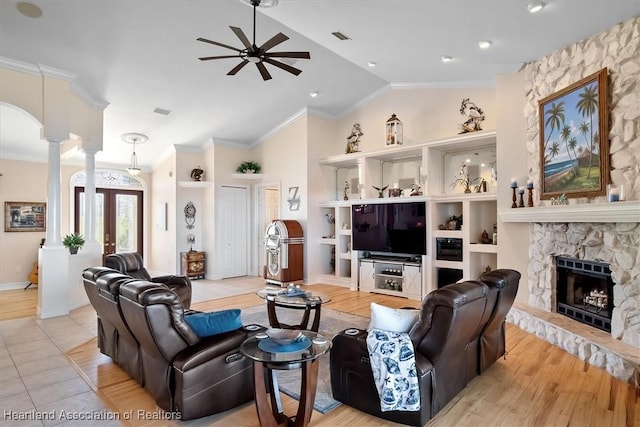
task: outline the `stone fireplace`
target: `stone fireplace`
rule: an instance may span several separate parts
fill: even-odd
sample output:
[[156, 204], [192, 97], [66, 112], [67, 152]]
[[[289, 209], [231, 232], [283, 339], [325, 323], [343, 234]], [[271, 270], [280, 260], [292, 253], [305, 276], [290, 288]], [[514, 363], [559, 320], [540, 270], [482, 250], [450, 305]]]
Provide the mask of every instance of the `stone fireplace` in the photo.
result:
[[611, 332], [611, 318], [613, 307], [613, 285], [609, 264], [593, 261], [587, 261], [564, 257], [555, 257], [555, 270], [556, 280], [555, 284], [556, 302], [556, 312], [583, 323], [607, 332]]
[[[519, 327], [540, 337], [595, 366], [605, 369], [618, 379], [629, 380], [640, 363], [640, 202], [633, 201], [607, 204], [589, 204], [516, 209], [501, 212], [501, 220], [509, 222], [529, 222], [530, 237], [528, 275], [529, 302], [527, 307], [514, 307], [506, 319]], [[556, 286], [558, 275], [555, 264], [569, 264], [570, 270], [600, 270], [606, 274], [610, 273], [612, 299], [606, 306], [612, 311], [602, 316], [601, 320], [610, 317], [610, 333], [586, 325], [578, 319], [572, 320], [559, 314], [558, 306], [566, 295], [559, 296]], [[603, 312], [597, 309], [599, 292], [605, 287], [601, 283], [585, 291], [577, 292], [583, 298], [577, 305], [584, 309], [584, 296], [591, 296], [592, 289], [598, 293], [590, 309], [598, 314]], [[583, 318], [590, 310], [582, 310]]]

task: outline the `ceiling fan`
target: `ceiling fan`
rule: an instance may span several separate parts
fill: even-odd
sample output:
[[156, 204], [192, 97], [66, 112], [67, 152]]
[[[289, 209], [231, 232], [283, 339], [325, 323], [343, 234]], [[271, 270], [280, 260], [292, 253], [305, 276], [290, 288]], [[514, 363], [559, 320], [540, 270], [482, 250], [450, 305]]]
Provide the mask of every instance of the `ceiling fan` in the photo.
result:
[[279, 61], [273, 58], [285, 58], [310, 59], [310, 52], [267, 52], [272, 48], [289, 39], [286, 35], [280, 32], [258, 47], [255, 42], [256, 16], [256, 7], [261, 4], [261, 0], [249, 0], [253, 8], [253, 44], [249, 41], [242, 29], [232, 26], [229, 27], [240, 40], [244, 46], [244, 49], [240, 49], [221, 43], [203, 38], [199, 38], [196, 40], [236, 51], [238, 54], [220, 56], [200, 57], [201, 61], [230, 58], [240, 58], [242, 61], [227, 73], [227, 75], [234, 75], [246, 65], [250, 62], [255, 64], [264, 80], [268, 80], [272, 78], [264, 63], [272, 65], [295, 75], [299, 75], [302, 71], [283, 62]]

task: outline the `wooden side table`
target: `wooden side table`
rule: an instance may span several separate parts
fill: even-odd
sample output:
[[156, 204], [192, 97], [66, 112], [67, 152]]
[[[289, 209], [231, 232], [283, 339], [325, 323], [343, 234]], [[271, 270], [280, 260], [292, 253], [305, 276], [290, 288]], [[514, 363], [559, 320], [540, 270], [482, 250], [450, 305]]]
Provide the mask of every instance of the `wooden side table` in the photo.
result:
[[206, 263], [206, 253], [198, 251], [190, 251], [188, 252], [181, 252], [181, 274], [185, 275], [191, 279], [205, 279]]

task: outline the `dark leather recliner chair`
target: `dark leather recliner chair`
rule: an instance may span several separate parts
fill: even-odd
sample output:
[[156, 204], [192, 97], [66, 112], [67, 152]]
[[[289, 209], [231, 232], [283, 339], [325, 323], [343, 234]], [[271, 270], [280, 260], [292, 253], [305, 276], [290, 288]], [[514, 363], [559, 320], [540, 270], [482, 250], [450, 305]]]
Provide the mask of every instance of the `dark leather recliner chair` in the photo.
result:
[[114, 273], [115, 271], [106, 267], [87, 268], [83, 273], [83, 283], [86, 293], [91, 304], [96, 311], [97, 317], [97, 337], [98, 347], [102, 353], [114, 359], [116, 354], [118, 332], [114, 324], [107, 320], [102, 318], [103, 307], [105, 303], [104, 299], [100, 298], [98, 288], [95, 281], [101, 276], [108, 273]]
[[[103, 267], [87, 268], [83, 273], [83, 282], [91, 303], [96, 311], [98, 317], [104, 328], [110, 331], [109, 335], [105, 335], [102, 341], [98, 335], [98, 346], [103, 354], [107, 355], [133, 378], [143, 386], [144, 380], [139, 353], [139, 343], [132, 333], [129, 327], [125, 322], [122, 314], [118, 297], [121, 285], [136, 279], [109, 268]], [[95, 292], [97, 296], [91, 296]]]
[[489, 290], [488, 298], [490, 306], [494, 307], [493, 312], [481, 334], [480, 339], [478, 373], [481, 373], [489, 367], [501, 357], [506, 355], [505, 321], [507, 314], [512, 306], [516, 296], [521, 275], [520, 273], [514, 270], [504, 269], [499, 269], [482, 274], [479, 279], [488, 286]]
[[363, 331], [353, 337], [342, 332], [334, 337], [330, 358], [331, 384], [335, 399], [365, 412], [391, 421], [409, 425], [422, 426], [450, 401], [453, 397], [465, 387], [469, 379], [477, 375], [478, 343], [479, 334], [487, 319], [487, 286], [479, 282], [463, 282], [450, 285], [431, 292], [424, 298], [418, 320], [409, 333], [414, 346], [416, 366], [420, 390], [421, 406], [420, 411], [381, 411], [379, 396], [373, 379], [366, 342], [367, 332]]
[[153, 396], [158, 406], [167, 411], [179, 411], [183, 420], [205, 416], [231, 409], [254, 398], [253, 363], [239, 352], [239, 347], [250, 333], [244, 328], [205, 338], [199, 338], [184, 319], [184, 309], [180, 298], [172, 291], [147, 281], [136, 280], [127, 282], [120, 287], [119, 298], [124, 318], [140, 345], [140, 353], [146, 390]]
[[110, 254], [105, 256], [105, 266], [135, 278], [156, 283], [163, 283], [179, 295], [185, 309], [189, 309], [191, 302], [191, 282], [189, 278], [185, 276], [165, 275], [152, 278], [144, 266], [142, 256], [136, 252]]

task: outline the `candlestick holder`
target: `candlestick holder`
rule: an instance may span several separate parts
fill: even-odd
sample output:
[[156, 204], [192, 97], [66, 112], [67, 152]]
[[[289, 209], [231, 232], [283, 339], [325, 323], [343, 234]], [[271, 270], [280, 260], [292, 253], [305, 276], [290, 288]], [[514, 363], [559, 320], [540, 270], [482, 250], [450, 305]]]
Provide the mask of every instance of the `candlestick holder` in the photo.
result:
[[514, 187], [512, 187], [512, 193], [513, 191], [512, 198], [512, 203], [511, 208], [517, 208], [516, 197], [516, 188]]
[[518, 207], [521, 208], [525, 207], [523, 198], [524, 194], [524, 191], [523, 191], [519, 193], [519, 200]]
[[528, 188], [528, 198], [527, 207], [533, 207], [533, 198], [532, 194], [533, 188]]

